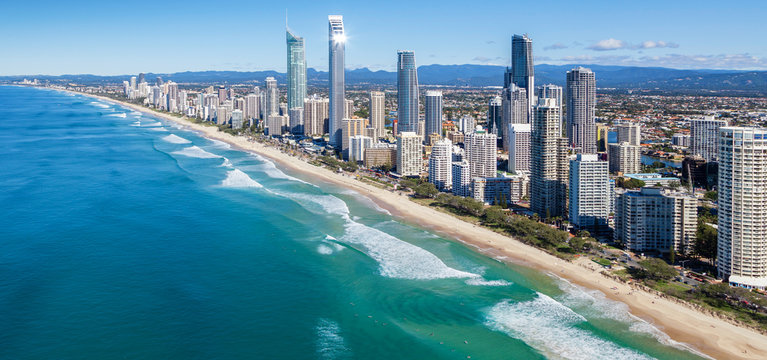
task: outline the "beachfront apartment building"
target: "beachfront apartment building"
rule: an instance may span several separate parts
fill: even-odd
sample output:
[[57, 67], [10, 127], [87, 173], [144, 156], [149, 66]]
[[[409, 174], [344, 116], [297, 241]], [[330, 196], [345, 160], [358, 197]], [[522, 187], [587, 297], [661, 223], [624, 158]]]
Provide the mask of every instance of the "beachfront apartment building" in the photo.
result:
[[422, 146], [422, 138], [414, 132], [401, 132], [397, 138], [397, 173], [403, 176], [420, 176], [423, 167]]
[[472, 189], [471, 182], [472, 182], [470, 166], [467, 160], [463, 160], [461, 161], [452, 163], [452, 172], [451, 176], [452, 180], [452, 191], [453, 195], [458, 196], [467, 197], [472, 195]]
[[354, 135], [349, 138], [349, 150], [348, 154], [349, 158], [349, 161], [360, 163], [364, 161], [365, 157], [365, 153], [366, 149], [371, 148], [374, 140], [370, 137], [362, 135]]
[[469, 161], [471, 174], [471, 178], [478, 177], [495, 177], [497, 169], [497, 139], [495, 135], [487, 132], [478, 126], [475, 132], [465, 136], [464, 142], [466, 154], [466, 159]]
[[608, 165], [607, 161], [599, 161], [597, 154], [579, 154], [570, 160], [569, 183], [569, 221], [578, 229], [584, 229], [594, 233], [600, 233], [607, 229], [611, 198]]
[[367, 168], [372, 168], [387, 165], [393, 168], [396, 164], [397, 158], [397, 151], [395, 145], [386, 143], [375, 143], [369, 148], [365, 149], [364, 156], [364, 166]]
[[530, 186], [530, 200], [531, 210], [543, 218], [562, 216], [566, 215], [567, 186], [569, 169], [568, 156], [568, 139], [561, 136], [559, 107], [555, 99], [539, 99], [538, 105], [534, 107], [532, 120], [531, 141]]
[[718, 245], [717, 266], [718, 274], [732, 285], [750, 288], [767, 289], [767, 128], [721, 127], [719, 131], [719, 140], [718, 157], [719, 162], [718, 193]]
[[636, 252], [648, 252], [652, 251], [667, 254], [672, 248], [677, 252], [687, 254], [692, 250], [696, 238], [697, 220], [697, 199], [685, 193], [669, 191], [664, 192], [661, 188], [645, 187], [637, 191], [626, 191], [618, 194], [615, 201], [615, 227], [613, 235], [616, 242], [623, 244], [629, 249]]
[[452, 186], [452, 159], [453, 143], [448, 139], [443, 139], [438, 141], [432, 146], [428, 164], [429, 168], [429, 182], [435, 185], [438, 190], [443, 191], [450, 189]]

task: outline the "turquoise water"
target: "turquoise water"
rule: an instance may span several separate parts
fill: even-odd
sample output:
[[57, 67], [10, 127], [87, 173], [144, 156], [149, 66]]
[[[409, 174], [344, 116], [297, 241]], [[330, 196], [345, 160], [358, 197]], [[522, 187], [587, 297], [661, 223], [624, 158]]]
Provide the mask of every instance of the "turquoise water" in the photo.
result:
[[0, 219], [0, 359], [192, 359], [431, 359], [530, 359], [553, 358], [594, 359], [697, 359], [650, 325], [629, 316], [623, 305], [605, 299], [603, 295], [538, 272], [481, 256], [463, 246], [398, 220], [358, 194], [279, 169], [265, 159], [204, 138], [154, 118], [87, 97], [40, 89], [0, 87], [0, 199], [4, 215]]

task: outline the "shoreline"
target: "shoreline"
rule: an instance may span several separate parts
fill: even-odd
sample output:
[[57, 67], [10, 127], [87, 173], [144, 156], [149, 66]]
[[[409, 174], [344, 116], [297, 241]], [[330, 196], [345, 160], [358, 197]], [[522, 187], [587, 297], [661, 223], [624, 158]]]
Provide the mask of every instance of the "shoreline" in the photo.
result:
[[316, 180], [329, 183], [356, 191], [388, 211], [398, 220], [433, 231], [453, 241], [458, 242], [478, 253], [496, 259], [500, 256], [508, 257], [502, 261], [524, 266], [553, 275], [588, 289], [597, 290], [605, 294], [606, 298], [624, 303], [628, 306], [630, 314], [650, 323], [675, 341], [700, 353], [716, 358], [767, 358], [767, 337], [748, 328], [740, 327], [728, 321], [697, 310], [668, 298], [660, 297], [652, 293], [635, 289], [629, 285], [602, 275], [598, 266], [583, 258], [569, 263], [537, 248], [522, 243], [512, 238], [482, 227], [465, 222], [446, 213], [415, 203], [407, 197], [361, 182], [352, 177], [311, 165], [304, 161], [261, 143], [247, 141], [246, 137], [230, 135], [219, 131], [218, 127], [206, 126], [140, 106], [98, 95], [56, 89], [113, 103], [135, 111], [176, 123], [207, 138], [225, 142], [241, 150], [256, 153], [271, 160], [284, 169], [310, 176]]

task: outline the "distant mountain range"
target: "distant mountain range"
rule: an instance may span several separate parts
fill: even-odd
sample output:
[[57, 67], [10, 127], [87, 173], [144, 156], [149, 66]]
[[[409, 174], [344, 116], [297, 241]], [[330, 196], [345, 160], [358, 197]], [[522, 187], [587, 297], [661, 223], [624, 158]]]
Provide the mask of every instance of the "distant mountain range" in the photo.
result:
[[[735, 95], [767, 96], [767, 71], [703, 70], [683, 70], [655, 67], [635, 67], [592, 65], [582, 65], [592, 69], [596, 74], [598, 87], [602, 89], [627, 89], [682, 93], [709, 93]], [[419, 83], [425, 85], [464, 86], [476, 87], [493, 86], [502, 86], [505, 67], [501, 66], [465, 64], [467, 65], [425, 65], [418, 68]], [[146, 79], [153, 82], [159, 75], [165, 80], [172, 80], [179, 83], [209, 84], [244, 83], [263, 84], [263, 80], [269, 76], [275, 77], [279, 83], [284, 84], [286, 80], [285, 73], [270, 71], [241, 72], [233, 71], [198, 71], [167, 74], [146, 73]], [[120, 83], [132, 76], [64, 75], [58, 76], [36, 75], [24, 76], [0, 76], [0, 82], [20, 80], [24, 78], [34, 78], [56, 82], [70, 82], [82, 84], [97, 84]], [[366, 68], [346, 71], [346, 80], [349, 85], [372, 85], [391, 86], [396, 85], [396, 72], [380, 71], [372, 71]], [[564, 86], [566, 72], [578, 65], [551, 65], [543, 64], [535, 67], [535, 84], [551, 83]], [[320, 86], [327, 85], [328, 73], [310, 68], [307, 72], [309, 86]]]

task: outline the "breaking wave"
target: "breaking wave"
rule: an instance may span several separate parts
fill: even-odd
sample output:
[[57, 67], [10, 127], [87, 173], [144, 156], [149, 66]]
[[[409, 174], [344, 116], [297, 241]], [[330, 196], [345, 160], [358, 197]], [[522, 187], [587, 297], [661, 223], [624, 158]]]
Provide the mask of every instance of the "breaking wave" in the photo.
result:
[[228, 172], [226, 178], [222, 181], [221, 186], [225, 187], [234, 188], [262, 188], [263, 186], [251, 178], [245, 173], [238, 169], [235, 169]]
[[210, 153], [202, 149], [197, 146], [191, 146], [181, 150], [175, 151], [171, 153], [188, 157], [206, 159], [217, 158], [221, 158], [221, 156]]
[[584, 317], [548, 296], [538, 293], [535, 299], [519, 302], [504, 301], [497, 304], [488, 310], [487, 315], [486, 325], [494, 330], [502, 332], [521, 340], [550, 358], [559, 359], [653, 359], [632, 349], [625, 348], [596, 336], [588, 331], [575, 326], [587, 321]]

